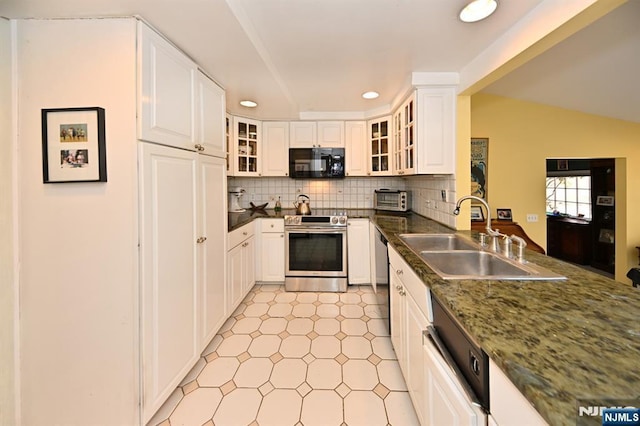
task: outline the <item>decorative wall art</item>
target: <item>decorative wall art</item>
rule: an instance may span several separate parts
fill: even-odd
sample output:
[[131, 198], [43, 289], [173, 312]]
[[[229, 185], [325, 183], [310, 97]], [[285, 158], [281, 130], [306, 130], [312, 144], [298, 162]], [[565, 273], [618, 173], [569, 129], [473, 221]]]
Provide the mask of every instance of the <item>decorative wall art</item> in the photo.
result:
[[596, 205], [605, 206], [614, 206], [614, 196], [597, 196], [596, 201]]
[[471, 194], [486, 200], [487, 198], [487, 191], [488, 151], [488, 138], [471, 138]]
[[485, 220], [484, 215], [482, 209], [479, 205], [473, 205], [470, 207], [470, 211], [471, 221], [483, 221]]
[[43, 173], [43, 183], [86, 182], [107, 182], [105, 135], [105, 109], [98, 107], [88, 107], [86, 108], [72, 108], [42, 109], [41, 115], [42, 125]]
[[504, 209], [498, 208], [497, 211], [497, 218], [498, 220], [511, 221], [513, 220], [512, 215], [512, 210], [510, 209]]

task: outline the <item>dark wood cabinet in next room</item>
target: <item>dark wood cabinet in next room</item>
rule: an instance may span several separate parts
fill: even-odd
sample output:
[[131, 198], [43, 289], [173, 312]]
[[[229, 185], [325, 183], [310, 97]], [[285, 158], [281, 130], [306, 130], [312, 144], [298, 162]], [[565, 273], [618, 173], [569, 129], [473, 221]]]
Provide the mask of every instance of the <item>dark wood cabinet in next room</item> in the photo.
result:
[[591, 237], [591, 223], [586, 220], [577, 219], [560, 216], [547, 216], [547, 255], [578, 264], [587, 265], [591, 263], [592, 250]]

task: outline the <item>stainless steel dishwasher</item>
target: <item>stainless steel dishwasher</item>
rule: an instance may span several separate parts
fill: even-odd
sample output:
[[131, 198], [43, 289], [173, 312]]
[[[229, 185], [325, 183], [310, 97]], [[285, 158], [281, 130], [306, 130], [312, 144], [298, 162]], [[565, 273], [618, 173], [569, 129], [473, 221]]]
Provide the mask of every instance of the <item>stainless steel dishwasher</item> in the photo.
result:
[[385, 321], [388, 330], [390, 333], [390, 311], [389, 274], [389, 263], [387, 247], [388, 241], [380, 231], [375, 226], [375, 285], [375, 289], [377, 302], [380, 307], [381, 316]]

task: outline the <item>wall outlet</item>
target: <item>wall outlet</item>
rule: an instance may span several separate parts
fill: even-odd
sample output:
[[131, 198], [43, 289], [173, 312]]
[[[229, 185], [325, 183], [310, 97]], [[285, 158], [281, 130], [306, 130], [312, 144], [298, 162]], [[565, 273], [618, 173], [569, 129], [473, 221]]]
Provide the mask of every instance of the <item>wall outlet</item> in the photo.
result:
[[527, 222], [538, 222], [538, 215], [536, 214], [527, 214], [526, 218]]

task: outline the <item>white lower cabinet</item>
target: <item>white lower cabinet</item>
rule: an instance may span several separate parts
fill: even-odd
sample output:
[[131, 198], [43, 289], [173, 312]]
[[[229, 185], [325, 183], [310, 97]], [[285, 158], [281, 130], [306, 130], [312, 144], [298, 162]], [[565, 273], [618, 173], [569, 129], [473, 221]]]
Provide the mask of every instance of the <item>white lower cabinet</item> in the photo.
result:
[[430, 323], [429, 291], [417, 276], [393, 248], [389, 246], [390, 272], [390, 290], [391, 339], [412, 401], [418, 418], [422, 424], [429, 425], [425, 420], [426, 413], [424, 408], [425, 392], [424, 369], [423, 342], [422, 335]]
[[202, 351], [220, 328], [227, 315], [224, 304], [226, 283], [224, 256], [226, 252], [224, 241], [227, 229], [226, 202], [226, 167], [224, 159], [202, 155], [189, 151], [139, 141], [141, 300], [141, 347], [143, 386], [143, 422], [148, 421], [198, 360]]
[[480, 408], [471, 403], [463, 390], [454, 373], [431, 342], [427, 341], [424, 346], [424, 370], [425, 396], [423, 409], [424, 417], [423, 424], [428, 425], [471, 426], [485, 426], [486, 417]]
[[227, 297], [226, 299], [228, 315], [232, 313], [255, 283], [255, 250], [254, 223], [252, 222], [233, 231], [228, 234], [228, 244], [229, 250], [227, 254]]
[[256, 267], [256, 281], [268, 283], [280, 283], [284, 282], [285, 276], [285, 252], [284, 223], [284, 219], [266, 219], [264, 218], [259, 220], [260, 234], [258, 256]]
[[197, 211], [197, 154], [193, 152], [141, 142], [139, 146], [141, 203], [140, 208], [141, 222], [140, 226], [141, 276], [141, 326], [143, 378], [143, 420], [145, 424], [168, 397], [197, 360], [200, 354], [198, 343], [198, 285], [196, 269]]
[[362, 284], [371, 284], [371, 279], [370, 238], [369, 219], [348, 219], [347, 233], [348, 283], [357, 285]]
[[490, 406], [492, 421], [498, 425], [513, 425], [516, 418], [519, 425], [536, 426], [543, 426], [548, 424], [494, 361], [490, 359], [489, 364], [489, 384]]
[[200, 320], [199, 345], [201, 349], [205, 348], [220, 328], [228, 315], [225, 304], [226, 291], [225, 268], [227, 221], [227, 203], [226, 162], [224, 158], [213, 157], [206, 155], [198, 155], [198, 177], [199, 181], [198, 200], [198, 247], [198, 271]]

